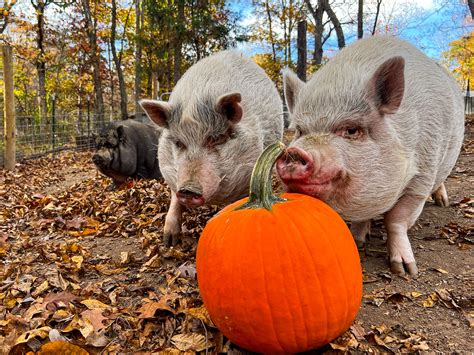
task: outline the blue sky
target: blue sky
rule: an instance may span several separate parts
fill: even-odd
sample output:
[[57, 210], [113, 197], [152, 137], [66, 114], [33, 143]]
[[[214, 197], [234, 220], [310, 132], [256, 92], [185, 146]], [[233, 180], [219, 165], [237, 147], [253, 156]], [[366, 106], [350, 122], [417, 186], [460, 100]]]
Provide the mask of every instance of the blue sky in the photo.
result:
[[[391, 34], [396, 34], [402, 38], [413, 43], [431, 57], [438, 60], [442, 58], [442, 52], [448, 50], [450, 42], [474, 30], [474, 22], [468, 20], [468, 5], [459, 0], [383, 0], [379, 20], [382, 24], [388, 24], [392, 30]], [[241, 23], [245, 26], [254, 23], [257, 19], [250, 0], [230, 1], [230, 8], [240, 13], [242, 17]], [[355, 15], [357, 1], [334, 0], [330, 3], [336, 3], [333, 7], [340, 18], [347, 17], [348, 13]], [[270, 51], [270, 47], [263, 44], [244, 43], [239, 45], [239, 49], [250, 55], [261, 52]], [[337, 42], [334, 34], [324, 47], [325, 55], [332, 56], [337, 50]], [[346, 25], [344, 29], [346, 39], [346, 43], [350, 43], [356, 39], [355, 35], [356, 25]], [[373, 25], [373, 16], [367, 14], [365, 26], [365, 34], [370, 36], [370, 29]], [[374, 7], [369, 0], [365, 0], [367, 13], [374, 12]], [[312, 49], [313, 38], [308, 33], [308, 48]]]

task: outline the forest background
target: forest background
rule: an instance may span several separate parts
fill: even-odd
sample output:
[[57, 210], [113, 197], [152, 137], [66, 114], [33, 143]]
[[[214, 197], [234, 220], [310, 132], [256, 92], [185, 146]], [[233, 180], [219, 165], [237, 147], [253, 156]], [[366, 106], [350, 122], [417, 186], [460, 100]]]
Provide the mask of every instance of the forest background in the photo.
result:
[[216, 51], [236, 47], [261, 65], [281, 90], [281, 70], [286, 67], [294, 69], [302, 79], [307, 78], [339, 50], [359, 38], [380, 34], [396, 35], [413, 43], [428, 55], [453, 72], [464, 91], [474, 80], [474, 5], [471, 0], [276, 0], [254, 1], [192, 0], [104, 0], [26, 0], [16, 1], [0, 1], [0, 19], [1, 41], [13, 45], [15, 60], [15, 92], [17, 116], [33, 124], [48, 124], [53, 110], [65, 117], [72, 115], [81, 120], [87, 110], [97, 118], [118, 113], [123, 119], [139, 111], [137, 100], [141, 98], [166, 98], [183, 73], [196, 61]]

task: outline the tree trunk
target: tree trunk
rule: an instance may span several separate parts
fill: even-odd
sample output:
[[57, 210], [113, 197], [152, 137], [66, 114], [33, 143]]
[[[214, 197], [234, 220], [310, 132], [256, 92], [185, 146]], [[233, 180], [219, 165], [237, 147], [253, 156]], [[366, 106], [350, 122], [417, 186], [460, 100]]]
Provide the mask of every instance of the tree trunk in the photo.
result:
[[265, 2], [265, 6], [267, 14], [267, 16], [269, 24], [269, 38], [272, 48], [273, 61], [276, 62], [277, 57], [276, 55], [276, 51], [275, 42], [273, 38], [272, 19], [272, 18], [269, 5], [269, 1], [267, 0]]
[[298, 54], [297, 65], [297, 75], [301, 80], [306, 81], [306, 72], [307, 50], [306, 36], [307, 30], [307, 23], [305, 20], [298, 22], [297, 33], [297, 50]]
[[112, 7], [111, 30], [111, 39], [110, 39], [113, 58], [117, 74], [119, 81], [120, 103], [121, 115], [122, 120], [128, 119], [127, 100], [127, 96], [123, 72], [121, 65], [121, 61], [117, 54], [115, 43], [116, 37], [116, 27], [117, 17], [116, 0], [112, 0]]
[[293, 26], [293, 0], [289, 0], [289, 5], [288, 32], [287, 41], [288, 49], [288, 60], [287, 65], [291, 65], [292, 63], [292, 43], [291, 45]]
[[336, 32], [338, 43], [338, 48], [341, 49], [345, 47], [345, 40], [343, 30], [340, 22], [336, 15], [329, 4], [328, 0], [324, 0], [324, 8], [334, 26]]
[[45, 60], [44, 39], [44, 12], [47, 5], [43, 0], [39, 0], [36, 4], [32, 1], [31, 2], [36, 11], [37, 23], [37, 48], [39, 52], [36, 61], [36, 67], [38, 75], [38, 99], [40, 119], [42, 124], [49, 123], [49, 119], [47, 116], [46, 87], [46, 64]]
[[16, 129], [15, 125], [16, 121], [15, 114], [14, 80], [14, 70], [12, 48], [8, 45], [3, 45], [2, 48], [4, 92], [4, 123], [5, 135], [4, 168], [7, 170], [14, 170], [16, 162], [16, 138], [15, 133]]
[[357, 37], [358, 39], [362, 39], [363, 37], [363, 0], [358, 0], [358, 8], [357, 27]]
[[96, 23], [93, 18], [90, 7], [89, 0], [81, 0], [82, 5], [85, 18], [86, 22], [86, 28], [87, 34], [89, 38], [91, 49], [91, 60], [93, 68], [93, 76], [95, 96], [95, 112], [96, 116], [95, 118], [96, 122], [99, 122], [99, 126], [103, 128], [104, 110], [104, 106], [100, 65], [101, 58], [100, 51], [97, 41]]
[[313, 65], [319, 65], [322, 63], [323, 51], [323, 44], [322, 40], [324, 27], [323, 23], [323, 19], [324, 7], [323, 0], [318, 0], [318, 4], [316, 9], [312, 7], [310, 0], [304, 0], [307, 6], [314, 19], [315, 23], [314, 46], [313, 61]]
[[174, 84], [176, 84], [179, 79], [181, 75], [182, 53], [182, 49], [184, 32], [185, 28], [184, 26], [186, 21], [184, 12], [185, 0], [177, 0], [178, 12], [176, 26], [177, 32], [176, 30], [176, 35], [174, 43]]
[[377, 0], [377, 6], [375, 18], [373, 27], [372, 32], [372, 36], [376, 34], [375, 33], [377, 28], [378, 17], [380, 12], [380, 7], [382, 0]]
[[140, 98], [141, 94], [141, 83], [142, 61], [142, 42], [141, 44], [142, 36], [141, 38], [142, 21], [143, 17], [141, 7], [141, 0], [135, 0], [136, 2], [135, 6], [136, 22], [136, 28], [135, 51], [135, 113], [141, 112], [141, 108], [138, 102]]
[[152, 68], [152, 98], [154, 99], [158, 99], [160, 87], [159, 86], [159, 77], [158, 68]]
[[470, 10], [471, 16], [471, 17], [474, 21], [474, 0], [468, 0], [468, 5]]

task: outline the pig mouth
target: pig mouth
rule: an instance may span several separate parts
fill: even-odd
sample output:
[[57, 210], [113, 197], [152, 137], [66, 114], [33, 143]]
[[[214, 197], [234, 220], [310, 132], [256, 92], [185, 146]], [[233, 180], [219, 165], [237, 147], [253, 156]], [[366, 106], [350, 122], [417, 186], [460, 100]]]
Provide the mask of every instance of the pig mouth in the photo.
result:
[[332, 180], [327, 180], [329, 181], [315, 183], [298, 181], [290, 181], [286, 183], [289, 192], [293, 192], [300, 193], [312, 196], [323, 200], [328, 199], [334, 189], [333, 182]]
[[329, 200], [339, 188], [342, 188], [342, 184], [344, 180], [344, 175], [341, 171], [335, 175], [328, 177], [324, 179], [313, 180], [309, 179], [296, 180], [289, 180], [283, 181], [287, 187], [289, 192], [293, 192], [300, 193], [312, 196], [318, 198], [322, 200]]

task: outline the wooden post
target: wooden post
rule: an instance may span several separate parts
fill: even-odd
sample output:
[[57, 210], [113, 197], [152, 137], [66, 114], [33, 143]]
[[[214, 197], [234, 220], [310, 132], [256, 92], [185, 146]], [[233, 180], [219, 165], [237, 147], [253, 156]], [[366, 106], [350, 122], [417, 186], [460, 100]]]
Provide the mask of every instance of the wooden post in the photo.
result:
[[297, 51], [298, 55], [297, 62], [297, 75], [301, 80], [306, 81], [306, 76], [307, 64], [306, 66], [307, 58], [307, 44], [306, 39], [307, 25], [307, 21], [299, 21], [297, 27]]
[[4, 126], [5, 142], [6, 144], [4, 154], [4, 168], [7, 170], [12, 170], [15, 168], [16, 160], [16, 149], [15, 124], [16, 120], [15, 113], [13, 70], [13, 60], [12, 47], [8, 45], [3, 45], [2, 50], [4, 73]]

